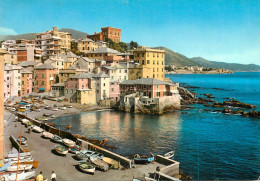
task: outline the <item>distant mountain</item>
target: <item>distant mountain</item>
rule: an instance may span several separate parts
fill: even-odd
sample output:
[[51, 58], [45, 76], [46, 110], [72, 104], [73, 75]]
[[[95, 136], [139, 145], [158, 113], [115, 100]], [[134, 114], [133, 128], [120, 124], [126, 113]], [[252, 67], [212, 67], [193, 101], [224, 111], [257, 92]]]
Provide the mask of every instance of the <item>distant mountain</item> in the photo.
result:
[[227, 69], [234, 71], [260, 71], [260, 66], [258, 65], [253, 64], [249, 64], [245, 65], [246, 64], [230, 63], [221, 62], [211, 61], [207, 60], [201, 57], [196, 57], [189, 59], [191, 60], [198, 64], [200, 66], [212, 68], [216, 68]]
[[[0, 35], [0, 41], [7, 40], [12, 40], [23, 39], [34, 40], [36, 37], [36, 33], [26, 33], [28, 34], [12, 35]], [[79, 31], [72, 29], [62, 28], [64, 29], [60, 29], [59, 31], [68, 32], [72, 34], [72, 39], [77, 39], [86, 37], [88, 34], [84, 32]]]
[[165, 47], [153, 47], [155, 48], [163, 50], [165, 50], [165, 64], [167, 65], [184, 66], [194, 66], [198, 65], [198, 64], [191, 60], [187, 57], [183, 55], [173, 51]]

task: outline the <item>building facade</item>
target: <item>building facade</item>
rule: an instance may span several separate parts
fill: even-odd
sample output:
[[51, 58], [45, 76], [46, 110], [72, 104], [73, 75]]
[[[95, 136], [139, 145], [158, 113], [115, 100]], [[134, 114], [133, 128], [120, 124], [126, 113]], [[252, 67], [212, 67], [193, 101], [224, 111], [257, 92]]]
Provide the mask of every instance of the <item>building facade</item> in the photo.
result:
[[[129, 80], [134, 80], [140, 78], [154, 78], [163, 81], [165, 76], [165, 51], [163, 50], [147, 48], [148, 47], [142, 47], [137, 49], [133, 50], [134, 56], [134, 61], [139, 64], [137, 64], [129, 70]], [[139, 74], [139, 76], [135, 75]]]
[[41, 64], [43, 65], [36, 66], [34, 69], [34, 92], [47, 92], [51, 90], [51, 86], [55, 83], [55, 76], [57, 75], [57, 71], [55, 67], [50, 64]]
[[21, 87], [22, 95], [31, 94], [32, 92], [33, 77], [33, 73], [30, 71], [26, 69], [21, 69]]
[[92, 35], [88, 35], [87, 37], [95, 41], [105, 41], [109, 39], [110, 39], [115, 42], [121, 42], [121, 32], [122, 30], [117, 28], [109, 27], [102, 27], [101, 30], [101, 32], [97, 33], [96, 32]]
[[71, 34], [67, 32], [60, 32], [57, 27], [52, 27], [54, 28], [50, 31], [48, 31], [41, 33], [36, 34], [35, 45], [36, 47], [41, 49], [42, 50], [42, 54], [44, 57], [48, 57], [58, 55], [56, 54], [63, 53], [69, 51], [70, 51], [71, 45]]
[[98, 44], [94, 41], [93, 40], [88, 38], [83, 38], [85, 39], [80, 39], [78, 42], [77, 46], [77, 50], [81, 52], [85, 52], [84, 53], [89, 51], [93, 51], [98, 48]]

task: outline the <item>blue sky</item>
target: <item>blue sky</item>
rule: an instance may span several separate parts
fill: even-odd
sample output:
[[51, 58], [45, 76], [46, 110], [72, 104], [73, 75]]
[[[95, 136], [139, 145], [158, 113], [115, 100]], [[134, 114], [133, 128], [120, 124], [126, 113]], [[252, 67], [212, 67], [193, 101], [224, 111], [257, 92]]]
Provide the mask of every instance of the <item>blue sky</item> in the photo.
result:
[[200, 56], [210, 60], [247, 64], [251, 63], [260, 64], [260, 0], [127, 0], [37, 0], [11, 0], [0, 0], [0, 34], [18, 34], [34, 32], [43, 32], [51, 29], [52, 25], [61, 28], [70, 28], [89, 33], [99, 32], [101, 27], [109, 26], [114, 27], [122, 28], [122, 41], [129, 42], [133, 40], [144, 46], [164, 46], [182, 54], [188, 57]]

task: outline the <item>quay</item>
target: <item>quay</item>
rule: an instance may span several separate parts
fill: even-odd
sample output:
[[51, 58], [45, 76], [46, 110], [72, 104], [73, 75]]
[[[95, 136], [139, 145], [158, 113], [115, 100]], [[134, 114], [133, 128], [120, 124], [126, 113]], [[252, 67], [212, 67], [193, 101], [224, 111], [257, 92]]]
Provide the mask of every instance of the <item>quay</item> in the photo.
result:
[[[32, 155], [35, 159], [39, 161], [39, 166], [36, 172], [38, 175], [41, 170], [45, 178], [50, 178], [52, 171], [55, 171], [57, 175], [57, 180], [130, 180], [134, 178], [144, 178], [144, 175], [150, 175], [156, 178], [171, 180], [178, 180], [179, 176], [179, 162], [173, 160], [167, 159], [159, 155], [156, 157], [156, 161], [150, 164], [146, 165], [133, 165], [133, 161], [129, 159], [117, 154], [110, 151], [97, 146], [87, 142], [91, 149], [95, 148], [98, 151], [109, 157], [120, 161], [120, 163], [123, 167], [117, 170], [111, 169], [106, 172], [96, 171], [95, 175], [91, 175], [81, 172], [77, 166], [77, 160], [74, 159], [74, 155], [69, 153], [66, 157], [59, 156], [55, 154], [54, 145], [57, 144], [52, 142], [48, 139], [41, 138], [41, 134], [32, 132], [31, 134], [27, 134], [27, 129], [19, 122], [15, 120], [14, 114], [10, 112], [5, 110], [5, 120], [9, 120], [8, 121], [5, 128], [5, 133], [4, 137], [5, 141], [5, 156], [11, 149], [12, 145], [9, 139], [12, 134], [15, 139], [19, 136], [20, 130], [22, 125], [22, 135], [28, 137], [28, 147], [31, 151]], [[61, 131], [62, 136], [67, 137], [71, 139], [71, 133], [63, 131]], [[27, 116], [27, 118], [37, 125], [40, 125], [39, 122], [34, 119]], [[160, 167], [160, 171], [156, 172], [156, 167]], [[47, 129], [46, 125], [41, 124], [42, 128], [46, 128]], [[52, 128], [54, 134], [57, 130], [56, 128]], [[19, 114], [19, 116], [26, 116], [26, 115]]]

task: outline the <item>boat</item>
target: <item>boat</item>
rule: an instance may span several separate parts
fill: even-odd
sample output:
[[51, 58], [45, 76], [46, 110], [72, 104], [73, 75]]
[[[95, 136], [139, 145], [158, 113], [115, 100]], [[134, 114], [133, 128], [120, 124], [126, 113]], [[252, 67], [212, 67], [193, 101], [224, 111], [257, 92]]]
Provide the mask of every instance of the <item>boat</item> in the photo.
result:
[[76, 153], [76, 157], [81, 160], [86, 159], [87, 159], [94, 153], [96, 152], [88, 150], [82, 150], [84, 151], [80, 151], [79, 153]]
[[175, 152], [176, 151], [171, 151], [169, 152], [165, 154], [164, 153], [164, 157], [169, 159], [173, 157]]
[[[32, 156], [28, 155], [30, 156], [21, 156], [20, 155], [19, 160], [33, 160]], [[10, 162], [14, 161], [18, 161], [18, 157], [14, 157], [10, 158], [3, 159], [4, 162], [12, 161]]]
[[38, 126], [33, 126], [33, 128], [32, 128], [34, 132], [39, 133], [43, 132], [44, 130]]
[[70, 146], [69, 149], [70, 152], [75, 154], [79, 152], [81, 150], [79, 145], [73, 145], [75, 146]]
[[[31, 157], [27, 158], [20, 157], [19, 162], [19, 163], [28, 162], [32, 162], [34, 159], [30, 156]], [[4, 162], [10, 162], [11, 164], [18, 163], [18, 158], [14, 158], [12, 159], [4, 159]]]
[[[28, 162], [24, 161], [23, 162], [19, 162], [19, 164], [20, 165], [31, 165], [31, 163], [33, 168], [38, 168], [39, 161], [26, 161]], [[12, 166], [17, 166], [18, 164], [18, 163], [13, 163]]]
[[61, 107], [58, 109], [65, 110], [66, 110], [66, 107]]
[[55, 145], [55, 149], [57, 153], [62, 155], [66, 156], [67, 152], [68, 154], [68, 149], [65, 147], [61, 145]]
[[97, 167], [103, 171], [107, 171], [109, 169], [109, 165], [101, 159], [98, 158], [94, 156], [91, 156], [90, 159], [91, 162]]
[[58, 111], [60, 109], [56, 108], [53, 108], [52, 111]]
[[20, 156], [19, 153], [9, 153], [11, 154], [8, 153], [6, 157], [7, 158], [17, 158], [18, 156], [22, 157], [27, 156], [31, 156], [31, 152], [23, 152], [25, 153], [20, 153]]
[[[26, 172], [24, 171], [20, 173], [19, 172], [17, 176], [17, 180], [26, 180], [31, 178], [35, 176], [35, 171]], [[7, 181], [12, 180], [16, 180], [16, 175], [17, 173], [15, 172], [13, 173], [7, 172], [2, 174], [1, 174], [0, 178], [2, 179], [0, 180], [5, 180]]]
[[62, 143], [62, 138], [61, 137], [57, 135], [53, 135], [52, 139], [53, 141], [58, 143]]
[[22, 119], [22, 123], [26, 125], [28, 122], [31, 122], [27, 119]]
[[137, 164], [146, 164], [150, 163], [154, 160], [154, 156], [151, 157], [147, 156], [139, 156], [137, 153], [134, 158], [134, 162]]
[[8, 163], [2, 164], [4, 165], [0, 167], [0, 172], [3, 171], [4, 171], [9, 167], [11, 166], [11, 162], [6, 162]]
[[45, 131], [43, 133], [42, 131], [42, 135], [44, 138], [48, 138], [51, 139], [53, 136], [53, 134], [49, 132]]
[[62, 140], [64, 144], [65, 145], [69, 147], [70, 146], [74, 146], [76, 143], [73, 141], [69, 139], [65, 138]]
[[17, 166], [18, 165], [13, 165], [7, 168], [6, 171], [16, 171], [18, 167], [18, 170], [28, 170], [32, 168], [33, 166], [33, 164], [20, 164]]
[[103, 158], [103, 154], [101, 153], [94, 152], [93, 154], [89, 155], [89, 157], [93, 156], [94, 157], [98, 157], [96, 158], [102, 159]]
[[107, 163], [108, 164], [112, 166], [109, 168], [119, 169], [120, 165], [121, 164], [117, 161], [108, 157], [104, 157], [101, 159]]
[[87, 161], [83, 161], [85, 162], [79, 162], [79, 166], [80, 170], [84, 171], [85, 172], [94, 174], [95, 170], [95, 166]]
[[17, 142], [23, 144], [24, 146], [27, 142], [27, 138], [23, 136], [17, 138]]

